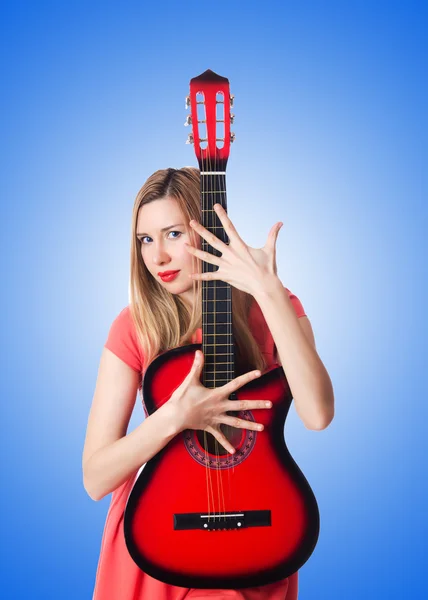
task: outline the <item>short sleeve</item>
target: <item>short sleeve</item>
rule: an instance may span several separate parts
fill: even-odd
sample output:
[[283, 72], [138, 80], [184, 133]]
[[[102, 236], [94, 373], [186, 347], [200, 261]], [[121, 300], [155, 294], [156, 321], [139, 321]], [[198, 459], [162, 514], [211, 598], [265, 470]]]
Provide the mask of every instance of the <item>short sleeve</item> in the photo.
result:
[[133, 324], [129, 306], [126, 306], [114, 320], [110, 328], [105, 346], [107, 348], [134, 370], [140, 373], [142, 372], [142, 359], [137, 338], [134, 324]]
[[[254, 301], [250, 310], [249, 321], [253, 335], [266, 359], [268, 366], [274, 363], [277, 364], [281, 364], [279, 358], [274, 340], [265, 320], [262, 312], [256, 301]], [[297, 296], [284, 286], [283, 286], [286, 291], [294, 309], [295, 313], [298, 318], [305, 316], [307, 316], [302, 304]]]
[[[290, 300], [295, 311], [297, 317], [299, 318], [305, 316], [307, 316], [304, 309], [302, 304], [298, 297], [294, 294], [287, 288], [284, 286], [288, 294]], [[282, 364], [278, 353], [276, 345], [272, 337], [273, 350], [272, 354], [274, 362], [280, 365]]]
[[298, 297], [291, 292], [288, 288], [285, 288], [288, 293], [290, 301], [291, 301], [295, 311], [298, 318], [305, 316], [307, 316], [304, 309], [302, 304]]

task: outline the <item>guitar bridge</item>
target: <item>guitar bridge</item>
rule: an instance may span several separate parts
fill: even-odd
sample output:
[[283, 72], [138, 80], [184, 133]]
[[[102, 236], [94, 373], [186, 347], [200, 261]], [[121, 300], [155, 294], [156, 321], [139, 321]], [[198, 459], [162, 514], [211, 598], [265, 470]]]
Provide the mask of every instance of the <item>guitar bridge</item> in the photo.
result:
[[254, 510], [234, 513], [213, 513], [209, 514], [197, 513], [181, 513], [173, 515], [174, 530], [194, 530], [199, 529], [208, 531], [219, 530], [237, 530], [250, 527], [262, 527], [271, 526], [271, 510]]

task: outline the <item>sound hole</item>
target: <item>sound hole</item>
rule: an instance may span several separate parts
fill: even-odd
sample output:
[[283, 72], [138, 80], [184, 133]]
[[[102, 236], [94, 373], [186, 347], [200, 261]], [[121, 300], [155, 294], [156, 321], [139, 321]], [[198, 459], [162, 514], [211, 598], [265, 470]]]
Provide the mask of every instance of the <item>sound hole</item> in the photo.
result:
[[[205, 451], [216, 456], [220, 456], [229, 455], [229, 452], [224, 447], [211, 433], [197, 429], [196, 435], [199, 443]], [[221, 423], [219, 428], [223, 434], [236, 449], [239, 445], [242, 439], [243, 431], [242, 429]], [[231, 411], [226, 413], [229, 416], [239, 416], [239, 412]]]

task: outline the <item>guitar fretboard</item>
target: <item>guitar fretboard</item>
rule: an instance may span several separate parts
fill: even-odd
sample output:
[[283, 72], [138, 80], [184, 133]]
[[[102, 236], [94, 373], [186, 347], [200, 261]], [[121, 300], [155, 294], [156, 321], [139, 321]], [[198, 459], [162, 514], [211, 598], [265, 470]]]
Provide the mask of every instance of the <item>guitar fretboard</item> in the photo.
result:
[[[232, 329], [232, 310], [231, 287], [228, 283], [216, 280], [210, 281], [202, 280], [202, 349], [205, 359], [203, 377], [203, 382], [206, 387], [213, 388], [224, 385], [235, 378], [235, 360], [234, 339]], [[219, 174], [220, 168], [206, 168], [201, 174], [201, 195], [202, 225], [219, 239], [227, 244], [229, 240], [222, 224], [213, 207], [217, 203], [221, 204], [227, 211], [227, 203], [225, 173]], [[215, 256], [221, 256], [220, 252], [211, 246], [207, 241], [202, 238], [201, 249]], [[206, 262], [202, 262], [202, 273], [217, 271], [218, 267]]]

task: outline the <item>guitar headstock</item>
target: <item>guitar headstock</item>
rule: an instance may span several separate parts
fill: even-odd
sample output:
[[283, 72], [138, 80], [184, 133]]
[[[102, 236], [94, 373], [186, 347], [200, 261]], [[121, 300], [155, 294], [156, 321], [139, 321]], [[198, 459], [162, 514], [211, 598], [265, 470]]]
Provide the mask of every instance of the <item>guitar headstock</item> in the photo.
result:
[[225, 169], [229, 155], [231, 142], [235, 140], [235, 134], [230, 131], [230, 124], [233, 123], [234, 115], [229, 112], [233, 104], [234, 95], [230, 95], [228, 79], [219, 75], [208, 69], [200, 75], [191, 79], [190, 84], [190, 95], [186, 97], [186, 108], [190, 107], [190, 113], [187, 117], [185, 125], [192, 125], [193, 130], [189, 135], [186, 143], [193, 143], [201, 171], [211, 170], [215, 167]]

